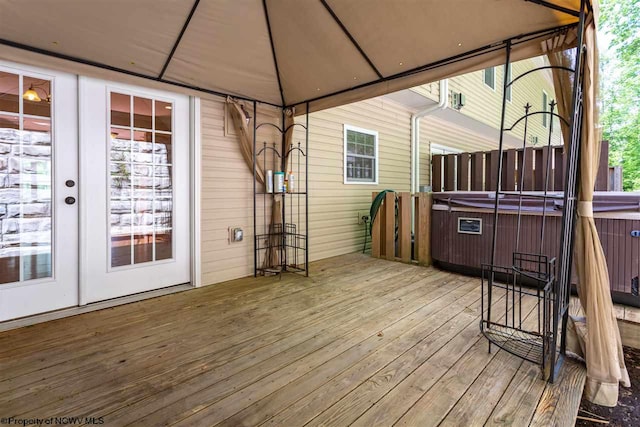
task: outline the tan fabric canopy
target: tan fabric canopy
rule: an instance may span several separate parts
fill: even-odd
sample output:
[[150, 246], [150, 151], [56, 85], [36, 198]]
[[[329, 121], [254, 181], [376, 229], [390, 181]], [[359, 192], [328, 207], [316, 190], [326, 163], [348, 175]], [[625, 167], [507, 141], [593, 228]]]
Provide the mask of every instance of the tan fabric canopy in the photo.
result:
[[[570, 11], [579, 10], [579, 0], [450, 0], [215, 0], [90, 0], [5, 0], [0, 3], [0, 45], [18, 47], [116, 69], [158, 80], [288, 107], [311, 100], [311, 109], [317, 110], [399, 90], [441, 78], [504, 62], [503, 52], [497, 50], [507, 39], [576, 23], [577, 19]], [[541, 54], [539, 41], [535, 43], [515, 44], [513, 60]], [[535, 2], [556, 6], [553, 10]], [[494, 52], [481, 56], [472, 56], [490, 50]], [[6, 50], [0, 49], [0, 56], [6, 56]], [[433, 68], [433, 64], [448, 65]], [[299, 107], [295, 113], [305, 113]]]

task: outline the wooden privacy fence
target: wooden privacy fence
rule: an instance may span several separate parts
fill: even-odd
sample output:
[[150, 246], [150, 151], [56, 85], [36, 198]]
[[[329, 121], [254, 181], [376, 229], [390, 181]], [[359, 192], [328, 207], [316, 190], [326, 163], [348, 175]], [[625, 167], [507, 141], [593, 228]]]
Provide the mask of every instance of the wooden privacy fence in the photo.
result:
[[[562, 146], [540, 147], [542, 148], [527, 147], [524, 152], [520, 149], [511, 149], [503, 151], [502, 186], [502, 191], [512, 191], [519, 190], [520, 176], [519, 171], [524, 171], [523, 191], [544, 191], [547, 164], [551, 171], [547, 188], [548, 191], [564, 191], [566, 158]], [[499, 151], [494, 150], [486, 152], [462, 153], [432, 156], [432, 192], [453, 191], [495, 191], [497, 186]], [[595, 187], [595, 191], [609, 191], [609, 173], [608, 162], [609, 145], [607, 141], [603, 141], [601, 145], [601, 159]]]
[[[387, 192], [372, 225], [372, 244], [371, 249], [373, 257], [401, 261], [407, 263], [415, 261], [422, 265], [431, 265], [431, 221], [432, 195], [428, 193], [422, 193], [412, 194], [408, 192]], [[371, 199], [375, 199], [378, 193], [374, 192]], [[412, 240], [412, 222], [414, 222], [414, 231]], [[414, 207], [414, 213], [412, 217], [412, 203]]]

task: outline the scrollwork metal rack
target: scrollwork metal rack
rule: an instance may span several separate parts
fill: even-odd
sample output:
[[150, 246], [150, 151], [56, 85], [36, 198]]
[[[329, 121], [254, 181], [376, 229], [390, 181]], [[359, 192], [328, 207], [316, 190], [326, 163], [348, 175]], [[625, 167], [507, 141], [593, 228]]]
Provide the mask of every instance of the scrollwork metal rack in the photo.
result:
[[[254, 276], [291, 272], [309, 276], [308, 201], [308, 158], [309, 122], [308, 103], [304, 124], [295, 122], [285, 126], [285, 110], [281, 115], [281, 125], [269, 122], [259, 123], [257, 119], [258, 112], [254, 101], [253, 106], [253, 215], [254, 237]], [[265, 173], [268, 167], [286, 173], [290, 171], [295, 175], [295, 189], [278, 193], [274, 187], [272, 192], [268, 192], [266, 183], [260, 183], [258, 179], [260, 169]], [[258, 129], [268, 127], [276, 131], [280, 141], [264, 141], [258, 145]], [[296, 126], [304, 130], [304, 141], [293, 142], [287, 146], [287, 132], [293, 132]], [[275, 214], [273, 205], [280, 202], [279, 217]]]
[[[512, 41], [506, 42], [506, 62], [504, 75], [498, 162], [493, 220], [492, 250], [490, 263], [482, 265], [482, 316], [479, 328], [489, 342], [489, 352], [493, 344], [512, 354], [540, 365], [545, 378], [553, 382], [563, 362], [566, 348], [566, 338], [575, 228], [579, 156], [583, 115], [582, 92], [586, 51], [583, 46], [586, 1], [582, 0], [578, 26], [578, 37], [572, 68], [549, 65], [530, 70], [509, 81], [511, 62]], [[547, 153], [551, 144], [555, 118], [570, 129], [570, 142], [568, 148], [564, 181], [564, 194], [548, 194], [551, 156], [547, 155], [546, 164], [535, 167], [544, 167], [544, 190], [542, 194], [523, 192], [524, 168], [519, 166], [517, 191], [502, 191], [504, 134], [519, 126], [524, 127], [520, 164], [525, 165], [526, 147], [529, 118], [538, 115], [546, 115], [549, 119]], [[510, 126], [506, 124], [507, 89], [530, 74], [543, 70], [551, 70], [557, 73], [569, 73], [573, 83], [571, 110], [563, 117], [556, 112], [557, 104], [553, 101], [542, 111], [533, 111], [530, 104], [523, 106], [525, 113]], [[518, 200], [516, 248], [511, 255], [511, 265], [497, 265], [497, 258], [500, 200], [514, 197]], [[523, 210], [523, 203], [534, 199], [542, 202], [542, 210], [540, 232], [540, 246], [532, 252], [520, 250], [521, 217]], [[559, 255], [557, 259], [544, 248], [545, 226], [548, 211], [555, 208], [547, 206], [548, 202], [555, 204], [556, 199], [563, 202]]]

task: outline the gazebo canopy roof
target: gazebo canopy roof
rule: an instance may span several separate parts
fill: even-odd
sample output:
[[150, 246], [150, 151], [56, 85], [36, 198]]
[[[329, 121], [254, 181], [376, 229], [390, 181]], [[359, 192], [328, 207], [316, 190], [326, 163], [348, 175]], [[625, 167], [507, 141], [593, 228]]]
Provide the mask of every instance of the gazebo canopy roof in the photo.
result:
[[557, 31], [578, 23], [579, 0], [281, 0], [33, 0], [29, 1], [7, 0], [0, 3], [0, 44], [45, 54], [212, 93], [235, 96], [281, 106], [292, 106], [310, 101], [312, 111], [407, 88], [419, 84], [504, 62], [504, 46], [507, 40], [513, 40], [513, 60], [541, 54], [540, 41]]

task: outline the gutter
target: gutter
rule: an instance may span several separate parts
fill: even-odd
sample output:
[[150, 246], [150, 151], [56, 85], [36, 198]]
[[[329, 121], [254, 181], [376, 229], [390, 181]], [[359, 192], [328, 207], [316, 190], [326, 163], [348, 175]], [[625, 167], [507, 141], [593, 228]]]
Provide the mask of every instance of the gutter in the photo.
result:
[[419, 191], [419, 174], [420, 166], [419, 162], [420, 158], [420, 119], [437, 111], [446, 109], [448, 104], [448, 79], [444, 79], [439, 82], [440, 93], [439, 94], [439, 103], [417, 112], [411, 116], [411, 193], [415, 193]]

